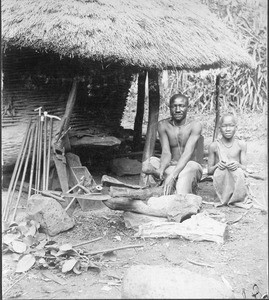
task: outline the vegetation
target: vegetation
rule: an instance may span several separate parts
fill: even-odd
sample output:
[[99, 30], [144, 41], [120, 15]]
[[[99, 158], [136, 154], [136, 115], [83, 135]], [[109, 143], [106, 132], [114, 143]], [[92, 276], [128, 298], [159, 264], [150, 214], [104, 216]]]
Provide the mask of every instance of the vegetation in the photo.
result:
[[267, 105], [267, 58], [266, 47], [267, 29], [266, 0], [232, 0], [228, 1], [218, 0], [201, 0], [201, 2], [207, 5], [211, 11], [218, 15], [227, 26], [232, 29], [241, 45], [252, 56], [256, 63], [256, 68], [254, 69], [232, 65], [228, 68], [220, 70], [214, 70], [204, 71], [196, 73], [184, 71], [168, 71], [168, 80], [164, 78], [162, 86], [162, 109], [166, 110], [167, 102], [170, 96], [180, 90], [190, 97], [190, 103], [193, 108], [200, 112], [214, 110], [215, 94], [216, 89], [215, 84], [217, 75], [221, 72], [220, 91], [219, 97], [222, 111], [234, 110], [242, 112], [248, 110], [265, 112]]

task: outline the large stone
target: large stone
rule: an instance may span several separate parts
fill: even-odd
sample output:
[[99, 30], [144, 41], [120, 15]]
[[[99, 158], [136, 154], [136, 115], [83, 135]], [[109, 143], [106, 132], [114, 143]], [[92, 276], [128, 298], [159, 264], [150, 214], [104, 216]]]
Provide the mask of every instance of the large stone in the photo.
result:
[[70, 218], [66, 212], [62, 207], [55, 199], [48, 197], [43, 196], [39, 194], [31, 196], [28, 201], [27, 206], [27, 212], [30, 218], [35, 220], [40, 223], [40, 227], [50, 236], [54, 236], [61, 232], [71, 229], [75, 225], [74, 221]]
[[140, 265], [133, 266], [128, 269], [123, 279], [121, 297], [123, 299], [233, 299], [234, 295], [231, 290], [226, 287], [224, 283], [213, 278], [203, 276], [185, 269], [177, 267], [169, 267], [154, 265], [156, 266]]
[[166, 222], [168, 221], [167, 218], [158, 217], [150, 216], [142, 214], [135, 213], [129, 212], [124, 212], [123, 216], [124, 218], [125, 225], [127, 228], [131, 228], [135, 230], [138, 230], [139, 226], [150, 222]]
[[174, 195], [166, 195], [158, 197], [151, 197], [148, 201], [148, 206], [158, 210], [165, 211], [169, 221], [181, 222], [185, 220], [195, 214], [200, 210], [202, 203], [202, 197], [192, 194], [176, 194]]
[[136, 175], [141, 173], [142, 167], [142, 163], [137, 160], [126, 158], [115, 158], [117, 159], [113, 159], [111, 163], [111, 171], [117, 175], [119, 176], [128, 175]]

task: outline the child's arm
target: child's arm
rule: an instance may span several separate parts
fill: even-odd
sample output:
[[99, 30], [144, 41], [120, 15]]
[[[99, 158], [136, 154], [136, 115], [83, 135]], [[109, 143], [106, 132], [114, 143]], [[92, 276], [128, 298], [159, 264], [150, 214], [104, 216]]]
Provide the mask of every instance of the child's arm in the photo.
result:
[[217, 146], [215, 142], [214, 142], [209, 146], [208, 161], [208, 174], [210, 175], [214, 173], [217, 168], [221, 169], [222, 171], [226, 167], [224, 162], [221, 162], [215, 163], [216, 160]]

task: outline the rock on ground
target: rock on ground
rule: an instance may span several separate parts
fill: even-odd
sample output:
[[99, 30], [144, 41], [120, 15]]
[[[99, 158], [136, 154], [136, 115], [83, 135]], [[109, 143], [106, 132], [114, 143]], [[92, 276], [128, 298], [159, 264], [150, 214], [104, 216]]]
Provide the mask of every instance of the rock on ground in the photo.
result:
[[121, 295], [122, 299], [172, 299], [170, 298], [179, 299], [233, 299], [234, 297], [232, 291], [225, 286], [222, 281], [218, 281], [213, 278], [205, 277], [201, 275], [179, 267], [169, 267], [154, 265], [156, 266], [140, 265], [133, 266], [128, 269], [123, 279]]
[[192, 194], [176, 194], [174, 195], [168, 195], [157, 197], [151, 197], [148, 201], [148, 206], [157, 209], [161, 210], [166, 211], [167, 217], [169, 221], [181, 222], [186, 219], [197, 213], [200, 209], [202, 204], [202, 197]]
[[27, 204], [27, 213], [29, 214], [29, 218], [33, 219], [40, 223], [40, 227], [50, 236], [54, 236], [61, 232], [71, 229], [75, 225], [74, 221], [70, 218], [66, 212], [62, 207], [55, 199], [37, 194], [31, 196]]

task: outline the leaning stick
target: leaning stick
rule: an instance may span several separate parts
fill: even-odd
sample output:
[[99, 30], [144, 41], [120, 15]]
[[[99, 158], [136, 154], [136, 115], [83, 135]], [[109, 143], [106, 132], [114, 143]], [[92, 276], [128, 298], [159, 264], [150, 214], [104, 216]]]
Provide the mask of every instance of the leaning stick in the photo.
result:
[[41, 116], [40, 121], [39, 142], [40, 140], [38, 151], [38, 156], [37, 165], [38, 163], [37, 170], [37, 189], [39, 192], [40, 188], [40, 177], [41, 173], [40, 171], [41, 167], [42, 151], [42, 140], [43, 128], [44, 116]]
[[13, 198], [14, 193], [16, 188], [17, 183], [21, 170], [25, 156], [28, 143], [29, 143], [30, 131], [29, 129], [26, 134], [27, 135], [26, 140], [23, 151], [19, 165], [15, 178], [15, 180], [13, 184], [12, 190], [7, 204], [6, 209], [3, 215], [3, 220], [6, 221], [8, 221], [7, 220], [9, 213], [11, 201]]
[[8, 205], [9, 200], [11, 191], [13, 187], [14, 181], [18, 168], [20, 162], [22, 157], [22, 155], [25, 145], [28, 133], [31, 124], [31, 120], [30, 120], [27, 126], [25, 135], [24, 136], [21, 146], [15, 165], [10, 182], [7, 195], [7, 200], [4, 207], [3, 212], [3, 216], [4, 218], [4, 213], [6, 210], [6, 208]]
[[[39, 189], [38, 184], [38, 167], [39, 155], [40, 139], [40, 134], [41, 118], [42, 106], [41, 106], [37, 108], [33, 111], [38, 111], [38, 132], [37, 149], [36, 165], [35, 182], [35, 189], [37, 190]], [[36, 191], [35, 193], [37, 193]]]
[[38, 124], [35, 124], [34, 130], [35, 132], [34, 142], [34, 146], [33, 150], [32, 159], [30, 175], [29, 185], [28, 198], [31, 196], [31, 192], [33, 177], [34, 169], [36, 154], [37, 145], [38, 133]]
[[191, 263], [195, 265], [208, 267], [213, 268], [215, 267], [212, 265], [200, 262], [198, 262], [191, 260], [187, 258], [187, 260], [190, 264]]
[[30, 131], [30, 140], [28, 148], [28, 152], [25, 163], [22, 177], [21, 182], [19, 193], [18, 195], [16, 204], [14, 210], [12, 219], [12, 223], [15, 219], [15, 215], [16, 217], [17, 210], [21, 195], [24, 182], [27, 169], [30, 155], [31, 153], [33, 140], [34, 132], [33, 128], [31, 128]]
[[126, 246], [125, 246], [114, 248], [107, 249], [95, 251], [84, 253], [84, 255], [94, 255], [102, 253], [106, 253], [111, 252], [118, 250], [128, 249], [129, 248], [133, 248], [144, 247], [144, 245], [128, 245]]
[[45, 110], [44, 115], [44, 140], [43, 157], [43, 190], [47, 189], [46, 188], [46, 176], [47, 172], [46, 171], [47, 163], [46, 159], [47, 155], [46, 151], [47, 153], [47, 113]]

